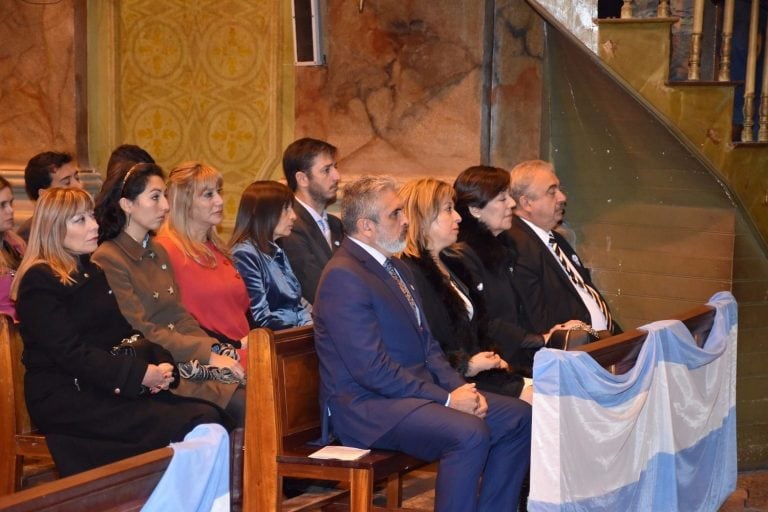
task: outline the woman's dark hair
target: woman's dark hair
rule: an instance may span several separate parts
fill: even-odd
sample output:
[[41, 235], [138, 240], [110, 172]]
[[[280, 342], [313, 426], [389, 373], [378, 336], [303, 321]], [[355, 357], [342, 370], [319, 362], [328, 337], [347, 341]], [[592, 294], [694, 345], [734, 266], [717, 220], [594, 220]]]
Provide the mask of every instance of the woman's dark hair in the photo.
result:
[[152, 156], [146, 150], [136, 145], [124, 144], [115, 148], [111, 154], [108, 162], [106, 175], [108, 179], [120, 169], [120, 165], [126, 162], [139, 163], [156, 163]]
[[455, 210], [462, 216], [462, 223], [467, 225], [460, 227], [469, 227], [469, 224], [475, 224], [476, 219], [469, 213], [469, 207], [484, 208], [488, 203], [502, 192], [509, 189], [510, 183], [510, 173], [502, 168], [487, 166], [474, 166], [466, 169], [457, 177], [453, 185], [456, 192]]
[[99, 226], [99, 243], [115, 238], [123, 229], [127, 220], [126, 214], [119, 205], [119, 200], [123, 197], [133, 201], [144, 191], [151, 176], [158, 176], [165, 182], [165, 177], [163, 171], [158, 165], [149, 163], [137, 163], [127, 161], [119, 164], [112, 175], [107, 178], [96, 198], [94, 213]]
[[455, 207], [465, 221], [471, 207], [484, 208], [488, 203], [502, 192], [509, 189], [510, 183], [510, 172], [500, 168], [487, 166], [474, 166], [466, 169], [457, 177], [454, 183], [454, 188], [456, 192], [456, 202]]
[[242, 242], [250, 240], [264, 253], [270, 254], [272, 250], [270, 243], [273, 239], [274, 231], [285, 208], [293, 205], [293, 192], [285, 185], [275, 181], [256, 181], [248, 186], [244, 191], [241, 197], [233, 233], [230, 243], [230, 247]]

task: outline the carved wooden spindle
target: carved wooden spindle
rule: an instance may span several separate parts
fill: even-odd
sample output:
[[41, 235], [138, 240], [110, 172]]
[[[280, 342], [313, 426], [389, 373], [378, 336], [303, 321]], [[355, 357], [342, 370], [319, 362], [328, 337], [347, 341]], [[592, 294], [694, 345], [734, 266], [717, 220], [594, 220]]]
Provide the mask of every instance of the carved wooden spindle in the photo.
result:
[[731, 48], [733, 28], [734, 4], [734, 0], [725, 0], [722, 31], [722, 40], [720, 62], [720, 66], [718, 76], [718, 81], [730, 81]]
[[766, 37], [768, 37], [768, 27], [763, 37], [763, 71], [761, 79], [761, 90], [759, 110], [759, 117], [758, 121], [759, 125], [758, 134], [758, 142], [768, 142], [768, 52], [768, 41], [766, 41]]
[[669, 0], [660, 0], [657, 9], [657, 17], [661, 18], [665, 18], [670, 16], [669, 5]]
[[757, 52], [758, 19], [759, 9], [759, 0], [752, 0], [751, 7], [750, 22], [748, 42], [747, 67], [746, 71], [744, 101], [743, 114], [743, 126], [741, 137], [741, 142], [751, 142], [754, 140], [753, 133], [754, 119], [754, 98]]
[[700, 80], [701, 42], [703, 28], [704, 6], [704, 0], [695, 0], [694, 5], [694, 12], [693, 25], [691, 37], [691, 45], [688, 70], [688, 80]]
[[620, 16], [621, 19], [629, 19], [633, 18], [632, 8], [631, 4], [631, 0], [623, 0], [623, 4], [621, 9]]

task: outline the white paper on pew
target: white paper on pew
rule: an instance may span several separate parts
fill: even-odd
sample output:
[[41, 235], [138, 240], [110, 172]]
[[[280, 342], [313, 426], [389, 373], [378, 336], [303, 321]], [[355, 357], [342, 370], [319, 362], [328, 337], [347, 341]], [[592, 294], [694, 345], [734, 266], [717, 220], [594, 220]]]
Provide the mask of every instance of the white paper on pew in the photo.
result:
[[348, 461], [356, 460], [371, 452], [370, 450], [344, 446], [326, 446], [309, 455], [310, 458], [321, 459], [328, 459]]

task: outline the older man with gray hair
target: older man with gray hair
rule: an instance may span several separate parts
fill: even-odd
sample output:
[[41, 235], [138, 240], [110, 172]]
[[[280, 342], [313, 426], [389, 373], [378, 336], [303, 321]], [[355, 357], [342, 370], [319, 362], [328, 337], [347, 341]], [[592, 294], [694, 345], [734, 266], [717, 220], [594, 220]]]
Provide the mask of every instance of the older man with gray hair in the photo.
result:
[[531, 160], [520, 163], [511, 170], [510, 193], [517, 204], [512, 227], [509, 232], [514, 242], [518, 255], [512, 281], [521, 302], [529, 328], [536, 332], [544, 332], [552, 326], [574, 319], [582, 321], [598, 331], [621, 332], [613, 318], [607, 303], [592, 282], [589, 269], [584, 266], [575, 251], [562, 235], [554, 229], [563, 222], [567, 197], [560, 187], [560, 182], [551, 163], [539, 160]]
[[313, 311], [316, 347], [320, 361], [322, 410], [325, 416], [323, 436], [327, 439], [332, 430], [345, 445], [397, 450], [425, 460], [439, 460], [435, 506], [437, 511], [516, 510], [521, 483], [529, 465], [531, 406], [517, 399], [477, 391], [474, 384], [468, 384], [450, 365], [436, 340], [431, 336], [409, 269], [393, 256], [404, 248], [408, 221], [393, 181], [385, 177], [364, 177], [346, 186], [342, 202], [342, 220], [347, 237], [327, 265], [320, 280]]

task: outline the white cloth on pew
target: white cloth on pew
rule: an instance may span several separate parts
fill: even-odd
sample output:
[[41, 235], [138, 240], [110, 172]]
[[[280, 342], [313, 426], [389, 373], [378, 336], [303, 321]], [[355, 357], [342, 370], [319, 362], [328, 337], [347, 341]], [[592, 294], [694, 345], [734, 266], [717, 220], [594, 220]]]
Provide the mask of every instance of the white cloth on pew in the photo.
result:
[[166, 512], [170, 510], [182, 510], [186, 512], [228, 512], [230, 508], [229, 481], [230, 453], [228, 432], [219, 424], [206, 424], [195, 427], [182, 442], [170, 444], [174, 451], [173, 457], [163, 476], [143, 508], [141, 512]]
[[534, 365], [534, 381], [531, 487], [528, 509], [532, 511], [716, 511], [735, 488], [737, 475], [735, 391], [736, 373], [737, 304], [729, 292], [718, 292], [708, 302], [717, 309], [714, 324], [703, 348], [698, 347], [685, 326], [680, 321], [662, 321], [642, 326], [649, 332], [633, 370], [623, 375], [612, 375], [601, 367], [586, 353], [543, 349], [536, 354]]

